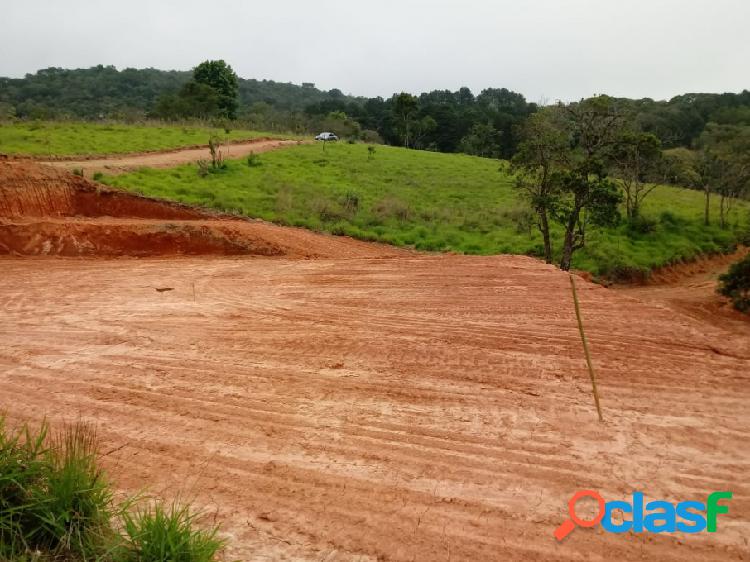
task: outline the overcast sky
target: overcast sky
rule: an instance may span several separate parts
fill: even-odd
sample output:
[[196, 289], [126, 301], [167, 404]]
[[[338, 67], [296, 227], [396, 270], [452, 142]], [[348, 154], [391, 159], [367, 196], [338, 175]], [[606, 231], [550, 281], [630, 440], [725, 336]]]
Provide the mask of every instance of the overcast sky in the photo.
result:
[[396, 91], [418, 92], [467, 86], [477, 93], [485, 87], [505, 87], [523, 93], [530, 101], [575, 99], [597, 93], [663, 99], [682, 93], [740, 91], [750, 86], [750, 0], [366, 0], [244, 0], [64, 0], [2, 0], [0, 27], [0, 76], [18, 77], [49, 66], [73, 68], [112, 64], [118, 67], [189, 69], [204, 59], [224, 58], [241, 77], [299, 83], [314, 82], [322, 89], [338, 88], [354, 95], [387, 96]]

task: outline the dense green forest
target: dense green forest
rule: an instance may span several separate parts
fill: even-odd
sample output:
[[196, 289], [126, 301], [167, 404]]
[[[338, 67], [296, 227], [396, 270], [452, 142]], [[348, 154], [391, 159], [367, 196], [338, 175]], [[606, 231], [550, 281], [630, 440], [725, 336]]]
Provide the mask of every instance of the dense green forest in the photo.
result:
[[[44, 69], [20, 79], [0, 78], [0, 119], [76, 119], [91, 120], [110, 119], [136, 122], [151, 118], [168, 120], [236, 118], [240, 123], [236, 127], [303, 133], [330, 129], [343, 137], [444, 152], [462, 152], [480, 156], [509, 158], [517, 152], [522, 126], [539, 107], [518, 93], [502, 88], [487, 88], [476, 95], [466, 87], [457, 91], [439, 90], [415, 95], [398, 93], [389, 98], [368, 98], [347, 96], [337, 89], [322, 91], [309, 82], [301, 85], [236, 78], [236, 110], [227, 114], [209, 90], [193, 80], [192, 72], [149, 69], [123, 69], [101, 65], [93, 68], [70, 70], [55, 68]], [[684, 94], [667, 101], [618, 99], [618, 107], [640, 131], [655, 134], [663, 148], [694, 148], [709, 122], [724, 125], [750, 125], [750, 90], [739, 93], [709, 94]]]
[[[0, 119], [14, 116], [24, 119], [118, 119], [135, 121], [157, 116], [154, 112], [161, 97], [176, 93], [192, 78], [192, 71], [164, 71], [151, 68], [118, 70], [113, 66], [99, 66], [86, 69], [47, 68], [18, 79], [0, 77]], [[239, 103], [246, 114], [257, 103], [262, 111], [266, 106], [287, 112], [301, 111], [310, 105], [324, 101], [344, 97], [337, 89], [327, 92], [315, 88], [313, 84], [297, 85], [266, 80], [239, 79]]]

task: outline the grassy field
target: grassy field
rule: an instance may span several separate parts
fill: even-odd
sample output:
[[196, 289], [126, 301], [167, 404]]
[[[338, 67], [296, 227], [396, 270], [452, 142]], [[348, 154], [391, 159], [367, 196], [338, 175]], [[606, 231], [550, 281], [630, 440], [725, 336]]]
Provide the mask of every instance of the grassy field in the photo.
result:
[[51, 155], [61, 156], [118, 154], [178, 148], [186, 146], [207, 144], [211, 135], [217, 135], [226, 140], [241, 140], [262, 137], [280, 138], [284, 135], [253, 131], [237, 130], [227, 134], [223, 129], [192, 126], [165, 126], [102, 124], [70, 122], [33, 122], [28, 123], [0, 124], [0, 153], [10, 154]]
[[[300, 146], [257, 156], [257, 165], [251, 166], [244, 160], [228, 161], [227, 168], [200, 178], [195, 164], [167, 170], [144, 169], [127, 175], [102, 178], [105, 183], [149, 195], [231, 211], [280, 223], [427, 250], [482, 254], [510, 253], [540, 255], [542, 241], [509, 179], [500, 169], [498, 161], [463, 155], [443, 154], [380, 146], [371, 160], [365, 145], [319, 145]], [[735, 241], [738, 232], [747, 228], [749, 206], [742, 202], [732, 216], [735, 226], [731, 231], [701, 225], [703, 198], [700, 192], [660, 186], [646, 201], [643, 214], [647, 221], [637, 230], [624, 224], [614, 229], [589, 231], [587, 247], [575, 255], [574, 267], [600, 275], [615, 275], [643, 271], [702, 253], [727, 250]], [[555, 235], [559, 251], [560, 229]]]

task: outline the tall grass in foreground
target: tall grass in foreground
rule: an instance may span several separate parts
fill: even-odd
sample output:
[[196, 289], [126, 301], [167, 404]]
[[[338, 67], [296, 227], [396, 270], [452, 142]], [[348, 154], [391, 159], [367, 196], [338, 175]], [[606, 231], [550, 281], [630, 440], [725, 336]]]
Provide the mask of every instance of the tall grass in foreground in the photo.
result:
[[222, 546], [222, 541], [216, 538], [217, 529], [199, 530], [195, 527], [196, 514], [189, 507], [172, 504], [167, 508], [159, 504], [131, 509], [135, 503], [134, 498], [117, 503], [98, 461], [97, 439], [93, 427], [83, 424], [70, 425], [51, 435], [47, 423], [43, 423], [35, 430], [26, 425], [16, 430], [10, 430], [0, 416], [0, 560], [39, 561], [63, 560], [73, 562], [93, 560], [104, 561], [160, 562], [168, 560], [176, 562], [211, 562]]
[[133, 513], [124, 513], [123, 517], [126, 545], [118, 559], [124, 562], [134, 562], [164, 560], [179, 562], [210, 562], [223, 543], [216, 537], [216, 528], [208, 530], [196, 530], [195, 525], [196, 514], [191, 512], [188, 507], [172, 503], [168, 507], [158, 504], [138, 509]]

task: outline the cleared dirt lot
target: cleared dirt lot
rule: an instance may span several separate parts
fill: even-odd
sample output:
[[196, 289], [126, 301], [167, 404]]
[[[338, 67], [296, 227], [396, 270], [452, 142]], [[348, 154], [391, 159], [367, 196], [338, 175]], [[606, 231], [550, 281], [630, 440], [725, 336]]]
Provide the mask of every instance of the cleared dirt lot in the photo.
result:
[[[750, 333], [739, 328], [724, 329], [580, 280], [580, 295], [600, 384], [606, 424], [597, 424], [565, 274], [526, 257], [399, 256], [341, 259], [193, 257], [109, 260], [105, 259], [0, 259], [0, 406], [14, 419], [89, 420], [98, 423], [111, 476], [124, 490], [147, 488], [164, 496], [190, 494], [217, 519], [230, 540], [229, 560], [347, 560], [654, 559], [663, 560], [748, 559], [750, 520]], [[565, 503], [574, 490], [597, 488], [606, 499], [621, 499], [638, 489], [654, 499], [703, 501], [712, 490], [732, 490], [729, 514], [720, 516], [719, 533], [681, 536], [623, 536], [578, 529], [560, 545], [551, 534], [565, 516]]]

